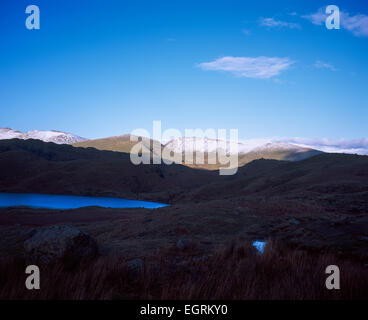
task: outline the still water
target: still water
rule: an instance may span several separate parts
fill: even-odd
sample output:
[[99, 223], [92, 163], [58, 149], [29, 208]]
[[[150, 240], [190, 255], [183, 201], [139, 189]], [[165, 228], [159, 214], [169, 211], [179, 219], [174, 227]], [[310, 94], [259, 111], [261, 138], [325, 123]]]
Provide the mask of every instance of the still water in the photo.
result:
[[143, 201], [130, 200], [119, 198], [97, 197], [78, 196], [60, 195], [34, 194], [24, 194], [0, 193], [0, 207], [6, 207], [23, 206], [35, 208], [60, 209], [74, 209], [83, 207], [94, 206], [113, 208], [156, 208], [168, 206], [167, 204]]

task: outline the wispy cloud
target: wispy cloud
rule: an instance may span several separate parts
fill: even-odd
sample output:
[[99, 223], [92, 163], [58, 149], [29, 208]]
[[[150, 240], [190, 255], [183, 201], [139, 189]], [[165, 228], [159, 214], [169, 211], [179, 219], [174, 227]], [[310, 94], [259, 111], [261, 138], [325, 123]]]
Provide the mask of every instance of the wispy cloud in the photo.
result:
[[278, 20], [276, 20], [273, 18], [264, 18], [260, 19], [260, 25], [265, 27], [272, 28], [280, 28], [284, 27], [292, 29], [299, 29], [300, 27], [300, 25], [296, 23], [287, 22]]
[[319, 69], [329, 69], [331, 71], [337, 71], [337, 70], [332, 64], [328, 63], [318, 60], [317, 60], [314, 65], [314, 67], [318, 68]]
[[321, 25], [325, 23], [326, 19], [328, 16], [325, 12], [324, 8], [320, 8], [317, 12], [308, 15], [304, 15], [301, 17], [308, 20], [312, 23], [316, 25]]
[[201, 63], [198, 66], [204, 70], [221, 71], [226, 71], [231, 73], [239, 77], [266, 79], [271, 78], [277, 76], [282, 72], [288, 69], [294, 62], [288, 58], [270, 57], [261, 56], [259, 57], [237, 57], [227, 56], [215, 60], [211, 62], [207, 62]]
[[292, 137], [269, 137], [271, 138], [266, 138], [248, 139], [239, 141], [239, 152], [246, 153], [255, 149], [266, 145], [270, 143], [277, 143], [281, 142], [296, 145], [302, 147], [309, 148], [329, 153], [346, 153], [353, 154], [368, 155], [368, 138], [354, 139], [351, 140], [345, 139], [309, 138]]
[[342, 139], [338, 140], [324, 139], [325, 138], [319, 139], [293, 138], [284, 138], [277, 140], [281, 141], [307, 147], [326, 152], [339, 153], [346, 153], [355, 154], [368, 155], [368, 138], [356, 139], [352, 140]]
[[[363, 14], [351, 15], [346, 12], [340, 12], [340, 23], [341, 27], [349, 31], [354, 35], [363, 37], [368, 36], [368, 15]], [[318, 11], [312, 14], [301, 16], [316, 25], [324, 25], [326, 20], [328, 16], [325, 12], [325, 8], [320, 8]]]
[[341, 17], [341, 24], [343, 27], [351, 32], [356, 36], [368, 36], [368, 16], [363, 14], [359, 14], [354, 16], [351, 16], [347, 13], [342, 12]]

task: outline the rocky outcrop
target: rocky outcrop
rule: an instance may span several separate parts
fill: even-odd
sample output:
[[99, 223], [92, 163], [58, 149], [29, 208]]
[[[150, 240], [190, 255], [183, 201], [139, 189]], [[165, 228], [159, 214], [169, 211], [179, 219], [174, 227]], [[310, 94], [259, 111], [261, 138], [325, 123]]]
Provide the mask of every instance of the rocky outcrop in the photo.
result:
[[48, 227], [36, 229], [32, 232], [30, 236], [24, 243], [24, 247], [27, 259], [35, 263], [50, 263], [55, 262], [61, 259], [67, 259], [71, 261], [78, 261], [82, 259], [95, 257], [98, 253], [98, 247], [96, 241], [86, 233], [71, 225], [57, 225]]
[[176, 246], [179, 250], [185, 250], [191, 247], [192, 245], [192, 244], [189, 240], [182, 238], [178, 240]]
[[144, 262], [142, 259], [138, 258], [136, 259], [134, 259], [127, 262], [127, 266], [128, 270], [131, 275], [135, 275], [140, 273], [143, 272], [144, 268]]

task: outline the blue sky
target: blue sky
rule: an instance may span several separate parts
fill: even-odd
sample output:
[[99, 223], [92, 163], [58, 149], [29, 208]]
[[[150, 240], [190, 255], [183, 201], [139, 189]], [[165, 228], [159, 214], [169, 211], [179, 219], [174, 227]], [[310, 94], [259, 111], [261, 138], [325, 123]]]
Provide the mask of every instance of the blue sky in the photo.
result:
[[[152, 120], [162, 120], [163, 129], [208, 128], [238, 128], [240, 138], [285, 137], [352, 139], [368, 137], [368, 3], [364, 1], [228, 1], [178, 1], [174, 0], [162, 1], [110, 1], [80, 0], [76, 1], [3, 0], [1, 4], [0, 37], [0, 127], [9, 127], [23, 131], [35, 129], [46, 130], [52, 129], [70, 132], [88, 138], [97, 138], [127, 133], [137, 128], [152, 129]], [[322, 22], [323, 12], [318, 10], [330, 4], [338, 5], [342, 13], [340, 30], [328, 30]], [[31, 4], [39, 5], [41, 15], [41, 30], [27, 30], [25, 26], [25, 7]]]

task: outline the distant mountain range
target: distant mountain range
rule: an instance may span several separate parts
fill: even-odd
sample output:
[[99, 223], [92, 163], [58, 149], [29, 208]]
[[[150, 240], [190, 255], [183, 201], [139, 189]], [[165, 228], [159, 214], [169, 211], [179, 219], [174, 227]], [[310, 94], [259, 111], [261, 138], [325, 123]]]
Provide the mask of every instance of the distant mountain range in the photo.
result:
[[216, 152], [220, 152], [228, 154], [235, 154], [237, 153], [243, 155], [251, 153], [264, 153], [262, 152], [271, 153], [276, 152], [302, 154], [312, 150], [312, 148], [304, 147], [289, 143], [276, 141], [269, 141], [265, 139], [254, 139], [235, 142], [231, 141], [224, 141], [215, 139], [193, 137], [181, 138], [172, 139], [164, 145], [172, 151], [177, 153], [198, 152], [211, 153]]
[[[296, 161], [302, 160], [324, 152], [368, 154], [368, 139], [331, 141], [327, 139], [314, 139], [316, 140], [295, 138], [291, 139], [255, 139], [241, 140], [237, 142], [220, 140], [207, 138], [189, 137], [175, 138], [162, 145], [160, 141], [151, 140], [143, 146], [143, 152], [147, 152], [154, 156], [157, 148], [153, 148], [154, 143], [162, 149], [167, 148], [174, 154], [182, 154], [183, 161], [186, 157], [188, 152], [199, 152], [204, 154], [205, 160], [213, 153], [219, 152], [229, 154], [238, 152], [239, 159], [239, 166], [261, 158], [277, 160]], [[131, 141], [129, 133], [124, 135], [91, 140], [69, 133], [51, 130], [52, 131], [45, 131], [35, 130], [27, 132], [22, 132], [8, 128], [0, 128], [0, 140], [17, 138], [25, 140], [31, 139], [35, 139], [58, 144], [70, 144], [76, 147], [93, 148], [101, 150], [129, 153], [136, 142]], [[219, 169], [219, 164], [209, 165], [206, 160], [205, 164], [201, 165], [197, 164], [187, 166], [215, 170]]]
[[[166, 148], [174, 154], [181, 154], [183, 161], [179, 163], [195, 168], [201, 168], [209, 170], [216, 170], [224, 166], [219, 163], [209, 165], [207, 160], [210, 155], [216, 152], [230, 154], [238, 152], [238, 157], [239, 167], [254, 160], [263, 158], [267, 159], [293, 161], [303, 160], [323, 152], [320, 151], [283, 142], [272, 142], [266, 143], [266, 140], [253, 140], [250, 142], [238, 142], [238, 143], [205, 138], [185, 137], [187, 138], [179, 138], [171, 140], [164, 145], [157, 141], [151, 140], [143, 146], [143, 152], [148, 152], [152, 157], [156, 155], [152, 144], [156, 143], [161, 149]], [[108, 138], [84, 141], [72, 144], [76, 147], [93, 148], [100, 150], [129, 153], [136, 142], [130, 142], [130, 134]], [[183, 160], [187, 159], [189, 152], [194, 152], [203, 153], [205, 160], [203, 164], [193, 163], [195, 164], [188, 164]]]
[[[267, 153], [272, 153], [277, 152], [299, 154], [301, 159], [304, 153], [314, 149], [283, 142], [260, 142], [262, 141], [267, 141], [259, 139], [258, 144], [253, 141], [251, 143], [241, 141], [237, 143], [205, 138], [189, 137], [187, 138], [181, 138], [173, 139], [163, 145], [160, 142], [150, 139], [149, 143], [143, 145], [143, 151], [146, 152], [152, 151], [153, 143], [157, 143], [162, 148], [166, 148], [175, 153], [202, 152], [206, 154], [210, 153], [223, 152], [230, 154], [238, 153], [243, 155], [251, 153], [255, 154], [264, 152]], [[93, 140], [86, 140], [82, 142], [73, 143], [73, 146], [80, 147], [90, 147], [102, 150], [115, 151], [128, 153], [132, 150], [130, 149], [137, 143], [130, 140], [131, 135], [125, 135]]]
[[24, 140], [33, 139], [40, 140], [46, 142], [52, 142], [58, 144], [71, 144], [87, 140], [87, 139], [68, 133], [53, 130], [49, 131], [45, 131], [35, 130], [26, 132], [22, 132], [8, 128], [0, 128], [0, 140], [11, 139], [20, 139]]
[[[82, 147], [87, 148], [91, 147], [99, 150], [112, 151], [130, 153], [132, 148], [137, 142], [131, 140], [131, 134], [126, 134], [124, 135], [111, 137], [91, 140], [87, 140], [79, 142], [73, 143], [73, 146], [78, 147]], [[152, 152], [153, 140], [150, 140], [150, 143], [145, 144], [143, 141], [143, 152], [148, 152], [148, 153]], [[160, 142], [155, 142], [158, 143], [160, 146]]]
[[[197, 170], [181, 165], [155, 165], [137, 166], [131, 163], [128, 153], [101, 151], [94, 148], [76, 148], [69, 145], [58, 145], [35, 140], [19, 140], [15, 139], [0, 141], [0, 192], [43, 193], [100, 196], [110, 196], [163, 202], [180, 201], [191, 203], [195, 200], [208, 200], [231, 199], [232, 204], [242, 201], [248, 205], [252, 202], [255, 209], [262, 201], [263, 215], [278, 211], [281, 198], [283, 202], [282, 209], [292, 213], [309, 214], [317, 211], [324, 215], [324, 206], [333, 206], [332, 214], [344, 212], [367, 212], [368, 178], [368, 156], [323, 153], [301, 161], [256, 160], [241, 166], [235, 176], [220, 176], [217, 172], [208, 170]], [[306, 197], [311, 197], [308, 209], [304, 208]], [[268, 199], [269, 205], [263, 199]], [[315, 200], [320, 201], [317, 206]], [[291, 204], [290, 197], [294, 199]]]
[[[239, 140], [236, 144], [240, 154], [245, 154], [258, 148], [263, 148], [266, 146], [274, 148], [282, 148], [280, 149], [290, 148], [290, 146], [312, 149], [328, 153], [343, 153], [364, 155], [368, 155], [368, 138], [356, 139], [350, 140], [344, 139], [334, 140], [322, 138], [316, 139], [294, 138], [260, 138], [254, 139]], [[198, 141], [197, 146], [205, 146], [201, 148], [206, 152], [210, 152], [217, 148], [216, 147], [218, 140], [205, 138], [206, 139], [196, 138], [178, 138], [165, 142], [169, 147], [176, 152], [181, 152], [185, 146], [185, 142], [190, 146], [186, 148], [189, 152], [193, 141]], [[225, 145], [231, 152], [231, 146], [235, 143], [227, 141]]]

